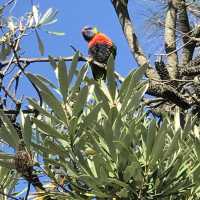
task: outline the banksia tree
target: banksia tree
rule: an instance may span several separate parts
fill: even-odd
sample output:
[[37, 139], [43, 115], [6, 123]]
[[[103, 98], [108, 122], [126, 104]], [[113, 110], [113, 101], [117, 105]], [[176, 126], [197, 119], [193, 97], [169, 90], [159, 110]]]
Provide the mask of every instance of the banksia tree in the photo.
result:
[[[9, 18], [4, 17], [2, 28], [5, 32], [1, 37], [1, 85], [0, 136], [2, 144], [0, 155], [0, 194], [3, 199], [20, 199], [20, 197], [38, 199], [136, 199], [140, 200], [153, 199], [173, 200], [178, 199], [200, 199], [199, 183], [200, 184], [199, 169], [200, 152], [199, 121], [199, 86], [198, 82], [199, 66], [199, 56], [193, 56], [198, 46], [199, 26], [191, 28], [189, 21], [190, 16], [198, 17], [194, 8], [195, 2], [190, 4], [183, 0], [177, 0], [163, 1], [167, 6], [163, 27], [165, 31], [164, 40], [166, 54], [161, 55], [154, 61], [155, 66], [151, 65], [140, 45], [128, 12], [128, 0], [110, 0], [113, 6], [138, 67], [130, 72], [126, 78], [122, 77], [114, 69], [114, 61], [115, 53], [111, 52], [104, 62], [86, 57], [76, 50], [75, 55], [67, 57], [27, 58], [22, 57], [20, 46], [22, 38], [28, 33], [35, 33], [40, 53], [44, 54], [44, 46], [37, 30], [44, 25], [54, 23], [57, 12], [50, 8], [42, 16], [37, 6], [33, 5], [31, 11], [21, 20], [17, 23]], [[47, 61], [54, 71], [57, 82], [53, 82], [38, 74], [27, 72], [29, 64]], [[28, 80], [37, 94], [39, 98], [28, 97], [25, 102], [23, 98], [18, 98], [19, 81], [24, 77]], [[102, 81], [97, 81], [95, 77], [90, 78], [88, 71], [95, 66], [104, 70], [104, 76]], [[1, 8], [2, 12], [15, 1], [9, 1]], [[13, 66], [17, 66], [17, 71], [12, 74], [7, 73]], [[178, 36], [182, 45], [180, 49], [176, 47]], [[81, 68], [79, 61], [85, 62]], [[24, 190], [16, 188], [18, 184]], [[57, 35], [63, 34], [52, 32]]]

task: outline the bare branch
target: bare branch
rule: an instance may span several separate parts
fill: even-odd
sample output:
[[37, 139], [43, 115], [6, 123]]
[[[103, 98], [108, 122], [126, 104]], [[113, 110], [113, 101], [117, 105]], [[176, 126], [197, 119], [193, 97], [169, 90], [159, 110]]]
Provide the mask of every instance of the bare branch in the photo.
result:
[[188, 36], [190, 32], [190, 28], [188, 16], [186, 7], [187, 7], [185, 0], [177, 0], [178, 8], [178, 20], [181, 32], [184, 33], [182, 38], [183, 44], [187, 44], [183, 48], [182, 59], [182, 64], [184, 65], [188, 63], [192, 58], [194, 49], [194, 45], [190, 43], [188, 45], [187, 43], [190, 41], [190, 37], [188, 37]]
[[[168, 5], [168, 9], [166, 14], [165, 23], [165, 49], [167, 56], [167, 60], [169, 65], [168, 68], [169, 74], [171, 78], [176, 78], [177, 74], [177, 70], [178, 58], [176, 50], [176, 19], [177, 11], [176, 6], [175, 4], [176, 0], [169, 0]], [[174, 53], [171, 53], [172, 52]]]
[[128, 43], [131, 50], [131, 52], [134, 58], [140, 67], [141, 66], [148, 65], [147, 71], [146, 72], [146, 76], [149, 78], [158, 78], [158, 76], [156, 72], [151, 68], [148, 60], [139, 44], [139, 42], [135, 32], [134, 27], [132, 23], [129, 15], [127, 6], [128, 2], [129, 1], [123, 2], [119, 0], [111, 0], [113, 6], [115, 10], [117, 15], [123, 31]]
[[[18, 59], [14, 59], [11, 64], [24, 63], [24, 70], [29, 64], [36, 63], [41, 63], [50, 62], [50, 59], [47, 57], [39, 58], [41, 57], [31, 58], [19, 58], [18, 56]], [[67, 62], [67, 61], [71, 61], [73, 60], [73, 56], [68, 56], [70, 57], [53, 57], [51, 58], [55, 61], [59, 61], [61, 59]], [[90, 62], [90, 58], [88, 57], [80, 56], [79, 59], [79, 61], [86, 62]], [[124, 79], [123, 78], [118, 72], [113, 72], [115, 73], [115, 77], [120, 81], [123, 82]], [[105, 68], [105, 65], [96, 61], [91, 61], [99, 67]], [[2, 62], [2, 67], [3, 67], [7, 66], [10, 61], [6, 61]], [[14, 79], [20, 75], [22, 73], [19, 71]], [[13, 79], [12, 82], [14, 81]]]
[[[50, 61], [48, 57], [45, 57], [41, 58], [37, 57], [35, 58], [18, 58], [18, 60], [16, 59], [15, 58], [12, 62], [12, 64], [17, 64], [17, 62], [30, 64], [33, 63], [47, 62], [51, 62]], [[71, 56], [67, 57], [53, 57], [53, 60], [58, 61], [61, 59], [63, 59], [65, 61], [72, 61], [73, 57], [74, 56]], [[90, 58], [84, 57], [79, 57], [79, 61], [88, 61], [89, 59]], [[6, 61], [2, 62], [2, 67], [6, 66], [9, 62], [10, 61]]]

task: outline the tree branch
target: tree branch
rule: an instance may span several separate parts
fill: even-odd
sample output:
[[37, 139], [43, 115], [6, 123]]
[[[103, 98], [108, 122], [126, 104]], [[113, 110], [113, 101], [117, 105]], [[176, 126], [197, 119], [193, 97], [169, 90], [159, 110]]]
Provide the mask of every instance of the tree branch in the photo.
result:
[[134, 27], [132, 23], [129, 15], [127, 6], [128, 2], [129, 1], [125, 1], [123, 2], [120, 0], [111, 0], [111, 2], [115, 10], [117, 15], [123, 31], [128, 43], [131, 50], [131, 52], [138, 65], [141, 66], [147, 65], [148, 67], [146, 72], [146, 76], [151, 79], [152, 78], [157, 78], [159, 77], [155, 70], [154, 70], [151, 68], [148, 60], [139, 44], [139, 42], [135, 32]]
[[[22, 57], [24, 58], [20, 58], [12, 60], [12, 64], [23, 63], [24, 63], [25, 67], [24, 70], [29, 64], [36, 63], [41, 63], [50, 62], [50, 59], [47, 57], [39, 58], [41, 57], [30, 58]], [[68, 56], [70, 57], [53, 57], [51, 58], [55, 61], [60, 61], [58, 60], [62, 59], [67, 62], [67, 61], [71, 61], [73, 60], [73, 56]], [[90, 58], [88, 57], [80, 56], [79, 59], [79, 61], [86, 62], [90, 62]], [[123, 78], [118, 72], [113, 72], [115, 73], [115, 77], [120, 81], [123, 82], [124, 79]], [[96, 61], [91, 61], [95, 64], [99, 66], [98, 67], [106, 68], [105, 67], [105, 65]], [[3, 67], [7, 66], [10, 61], [6, 61], [2, 62], [2, 67]], [[14, 79], [19, 76], [18, 75], [22, 72], [19, 71], [16, 75], [16, 77]], [[13, 79], [12, 82], [14, 81]]]
[[171, 102], [184, 109], [184, 110], [190, 108], [190, 106], [191, 106], [189, 102], [173, 88], [171, 86], [164, 84], [152, 82], [154, 83], [150, 82], [148, 90], [147, 89], [147, 94], [154, 96], [161, 97]]
[[[50, 61], [48, 57], [39, 58], [41, 57], [31, 58], [27, 58], [23, 57], [25, 58], [18, 58], [18, 60], [16, 59], [15, 58], [12, 62], [12, 64], [17, 64], [17, 62], [30, 64], [33, 63], [47, 62], [51, 62]], [[73, 60], [73, 56], [68, 56], [70, 57], [53, 57], [53, 60], [58, 61], [61, 59], [63, 59], [65, 61], [71, 61]], [[88, 61], [89, 59], [90, 58], [84, 57], [79, 57], [79, 61]], [[9, 62], [10, 61], [6, 61], [2, 62], [2, 67], [6, 66]]]
[[186, 7], [187, 7], [185, 0], [177, 0], [178, 8], [178, 20], [181, 32], [184, 33], [182, 38], [183, 44], [187, 44], [188, 45], [184, 45], [182, 55], [182, 64], [184, 65], [188, 63], [192, 58], [194, 49], [194, 44], [188, 43], [190, 41], [190, 37], [187, 36], [190, 35], [190, 26], [187, 11]]
[[[169, 0], [168, 3], [168, 9], [166, 14], [165, 23], [165, 49], [167, 56], [168, 66], [168, 70], [169, 74], [172, 79], [176, 78], [177, 74], [177, 68], [178, 58], [176, 50], [176, 19], [177, 11], [175, 3], [176, 3], [176, 0]], [[174, 53], [171, 53], [172, 52]]]

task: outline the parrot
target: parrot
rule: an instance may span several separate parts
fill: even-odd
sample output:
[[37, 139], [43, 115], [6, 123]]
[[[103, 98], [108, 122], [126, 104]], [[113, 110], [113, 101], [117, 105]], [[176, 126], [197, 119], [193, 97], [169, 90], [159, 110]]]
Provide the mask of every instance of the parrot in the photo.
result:
[[86, 26], [81, 30], [83, 38], [88, 42], [88, 52], [91, 59], [90, 62], [89, 61], [91, 67], [94, 80], [106, 80], [106, 68], [101, 66], [101, 67], [94, 63], [93, 61], [95, 61], [101, 64], [105, 64], [106, 65], [111, 54], [112, 54], [114, 59], [115, 59], [117, 51], [117, 47], [109, 37], [103, 33], [99, 32], [97, 28], [95, 27]]

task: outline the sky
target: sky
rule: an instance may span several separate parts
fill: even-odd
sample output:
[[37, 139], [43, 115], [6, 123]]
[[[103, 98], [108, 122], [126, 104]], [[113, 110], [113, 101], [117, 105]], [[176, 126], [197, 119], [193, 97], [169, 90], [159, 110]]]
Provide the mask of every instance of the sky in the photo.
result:
[[[117, 55], [115, 65], [115, 70], [124, 76], [125, 76], [137, 66], [131, 54], [114, 9], [110, 0], [32, 0], [33, 4], [39, 6], [39, 9], [42, 16], [49, 7], [58, 10], [57, 21], [56, 23], [42, 28], [38, 32], [45, 46], [45, 57], [49, 55], [54, 56], [70, 56], [74, 54], [74, 52], [70, 46], [72, 45], [87, 57], [88, 53], [87, 44], [84, 40], [81, 34], [81, 29], [86, 25], [96, 26], [99, 30], [109, 36], [113, 40], [117, 47]], [[161, 48], [157, 48], [158, 38], [156, 38], [156, 42], [152, 43], [148, 38], [149, 28], [144, 26], [144, 20], [146, 20], [147, 11], [152, 9], [152, 7], [148, 0], [129, 0], [129, 10], [131, 18], [134, 22], [135, 28], [141, 43], [147, 54], [147, 56], [154, 59], [154, 55], [148, 53]], [[38, 48], [36, 37], [33, 31], [33, 33], [27, 36], [21, 41], [22, 57], [41, 57]], [[30, 65], [27, 70], [44, 76], [52, 81], [56, 81], [50, 64], [40, 63], [36, 64]], [[31, 0], [16, 0], [17, 3], [12, 7], [10, 15], [18, 18], [31, 10]], [[19, 82], [20, 88], [18, 93], [21, 94], [25, 92], [25, 96], [35, 95], [29, 82], [25, 79]], [[64, 32], [65, 35], [61, 37], [49, 35], [43, 30], [56, 31]], [[0, 3], [7, 1], [5, 0], [0, 0]], [[70, 66], [68, 62], [66, 66]], [[91, 72], [89, 72], [90, 76]]]
[[[32, 0], [34, 5], [38, 5], [42, 15], [49, 7], [58, 10], [57, 23], [43, 28], [52, 31], [57, 31], [64, 32], [65, 36], [58, 37], [46, 34], [43, 30], [38, 30], [40, 36], [45, 46], [45, 57], [49, 55], [54, 56], [72, 56], [74, 53], [70, 46], [72, 45], [87, 57], [87, 44], [84, 40], [81, 34], [81, 29], [86, 25], [96, 26], [99, 30], [109, 36], [113, 40], [117, 47], [117, 54], [115, 67], [116, 71], [125, 76], [137, 66], [131, 54], [126, 40], [124, 36], [116, 14], [110, 0], [36, 0]], [[129, 0], [129, 9], [132, 20], [134, 20], [134, 24], [142, 46], [152, 61], [155, 56], [150, 52], [159, 52], [162, 47], [158, 38], [152, 44], [152, 40], [148, 40], [148, 34], [152, 31], [147, 27], [145, 28], [144, 24], [146, 9], [152, 9], [147, 3], [150, 0]], [[22, 41], [21, 47], [22, 57], [41, 57], [40, 53], [39, 53], [37, 41], [34, 33], [25, 37]], [[30, 65], [27, 70], [36, 74], [40, 74], [49, 79], [55, 81], [55, 77], [50, 64], [41, 63]], [[17, 0], [17, 2], [9, 14], [17, 18], [24, 15], [27, 12], [31, 10], [31, 0]], [[32, 91], [34, 91], [29, 82], [24, 78], [20, 83], [19, 95], [32, 96], [37, 95]], [[0, 5], [6, 1], [4, 0], [0, 0]], [[70, 66], [68, 62], [66, 66]]]
[[[42, 14], [49, 8], [53, 8], [58, 10], [57, 23], [49, 26], [45, 26], [44, 28], [52, 31], [60, 31], [65, 33], [65, 36], [59, 37], [51, 36], [45, 33], [41, 30], [39, 33], [45, 45], [45, 56], [49, 55], [64, 56], [69, 56], [74, 53], [70, 46], [72, 45], [81, 51], [85, 55], [87, 55], [87, 43], [84, 41], [80, 32], [85, 25], [90, 25], [95, 26], [102, 32], [109, 36], [113, 40], [117, 47], [116, 70], [120, 73], [125, 76], [134, 68], [137, 66], [131, 54], [127, 43], [122, 31], [113, 7], [110, 0], [39, 0], [35, 1], [33, 0], [33, 4], [38, 5]], [[145, 31], [143, 25], [145, 8], [141, 8], [147, 0], [130, 0], [129, 6], [130, 14], [134, 22], [139, 36], [143, 37]], [[35, 33], [31, 36], [27, 36], [23, 41], [23, 56], [40, 56], [37, 47], [37, 43]], [[32, 8], [29, 0], [17, 0], [17, 4], [12, 8], [12, 14], [17, 17], [21, 16]], [[31, 66], [31, 70], [35, 72], [40, 72], [45, 74], [50, 69], [42, 64]], [[141, 43], [148, 49], [151, 45], [145, 46], [147, 45], [145, 40], [141, 39]]]

